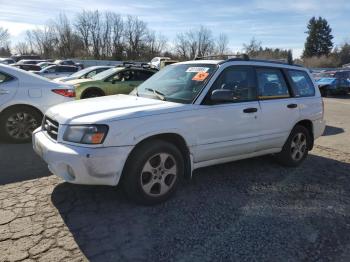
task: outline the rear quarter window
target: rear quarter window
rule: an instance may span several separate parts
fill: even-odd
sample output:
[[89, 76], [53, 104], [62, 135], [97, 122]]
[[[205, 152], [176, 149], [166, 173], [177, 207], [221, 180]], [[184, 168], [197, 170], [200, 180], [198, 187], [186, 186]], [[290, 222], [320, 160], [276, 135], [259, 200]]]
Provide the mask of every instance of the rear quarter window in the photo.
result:
[[315, 89], [312, 81], [307, 73], [303, 71], [293, 70], [288, 70], [288, 74], [290, 78], [294, 92], [296, 97], [303, 97], [314, 96], [315, 94]]

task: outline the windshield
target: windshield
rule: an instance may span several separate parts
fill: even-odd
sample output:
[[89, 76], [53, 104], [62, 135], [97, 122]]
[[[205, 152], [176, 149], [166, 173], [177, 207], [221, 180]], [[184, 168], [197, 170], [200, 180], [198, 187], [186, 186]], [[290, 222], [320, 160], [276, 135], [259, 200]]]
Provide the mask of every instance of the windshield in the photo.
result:
[[316, 81], [317, 83], [326, 84], [330, 84], [336, 80], [335, 78], [322, 78]]
[[174, 102], [185, 103], [191, 103], [207, 82], [217, 67], [215, 64], [174, 64], [166, 67], [141, 84], [137, 89], [137, 95], [144, 97], [159, 99], [161, 97], [165, 100]]
[[91, 68], [85, 68], [85, 69], [78, 71], [75, 73], [69, 76], [72, 77], [80, 77], [87, 73], [88, 73], [92, 70], [94, 69]]
[[112, 68], [110, 69], [109, 69], [97, 74], [90, 79], [97, 80], [103, 80], [107, 77], [108, 77], [114, 73], [124, 68]]

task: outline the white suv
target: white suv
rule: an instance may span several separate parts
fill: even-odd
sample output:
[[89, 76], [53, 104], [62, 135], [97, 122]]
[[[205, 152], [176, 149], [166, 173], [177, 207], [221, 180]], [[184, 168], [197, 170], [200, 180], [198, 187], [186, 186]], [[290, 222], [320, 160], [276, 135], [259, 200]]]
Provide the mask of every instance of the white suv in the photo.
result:
[[236, 58], [223, 61], [204, 60], [183, 62], [168, 66], [143, 83], [130, 95], [119, 95], [78, 101], [55, 106], [48, 110], [42, 127], [34, 131], [33, 144], [35, 150], [48, 164], [51, 171], [68, 182], [80, 184], [115, 185], [122, 183], [127, 194], [136, 201], [146, 204], [154, 204], [165, 200], [174, 192], [180, 179], [191, 176], [193, 169], [273, 153], [279, 161], [288, 166], [297, 166], [305, 159], [314, 142], [323, 133], [325, 125], [323, 118], [323, 102], [318, 89], [305, 68], [281, 63]]

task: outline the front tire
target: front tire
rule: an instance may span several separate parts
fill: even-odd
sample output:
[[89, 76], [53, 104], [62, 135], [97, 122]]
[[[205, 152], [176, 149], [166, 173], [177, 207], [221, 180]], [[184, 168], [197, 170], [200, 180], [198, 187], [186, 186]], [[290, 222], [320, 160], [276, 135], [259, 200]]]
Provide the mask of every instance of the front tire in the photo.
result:
[[2, 138], [6, 141], [14, 143], [26, 143], [31, 141], [32, 132], [38, 127], [40, 126], [42, 119], [42, 115], [37, 111], [31, 108], [24, 106], [17, 106], [17, 107], [6, 110], [0, 115], [0, 134]]
[[176, 190], [179, 182], [182, 178], [184, 173], [184, 162], [182, 154], [173, 144], [160, 140], [151, 140], [153, 141], [145, 142], [137, 147], [128, 160], [123, 175], [122, 181], [123, 187], [128, 197], [138, 203], [146, 205], [152, 205], [160, 203], [171, 197]]
[[276, 155], [278, 161], [283, 165], [291, 167], [295, 167], [300, 165], [305, 159], [307, 157], [310, 146], [312, 143], [310, 134], [308, 130], [303, 126], [297, 125], [292, 131], [285, 144], [281, 152]]

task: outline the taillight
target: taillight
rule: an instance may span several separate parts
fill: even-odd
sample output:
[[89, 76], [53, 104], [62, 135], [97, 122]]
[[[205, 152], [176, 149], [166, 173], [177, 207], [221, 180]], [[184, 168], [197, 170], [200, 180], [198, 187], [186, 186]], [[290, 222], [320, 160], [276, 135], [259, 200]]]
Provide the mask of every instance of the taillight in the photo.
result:
[[65, 97], [75, 97], [75, 91], [72, 89], [55, 89], [51, 90], [51, 91], [57, 94], [61, 95]]

